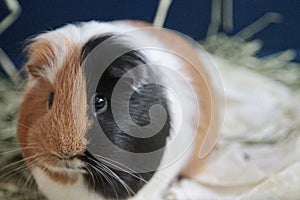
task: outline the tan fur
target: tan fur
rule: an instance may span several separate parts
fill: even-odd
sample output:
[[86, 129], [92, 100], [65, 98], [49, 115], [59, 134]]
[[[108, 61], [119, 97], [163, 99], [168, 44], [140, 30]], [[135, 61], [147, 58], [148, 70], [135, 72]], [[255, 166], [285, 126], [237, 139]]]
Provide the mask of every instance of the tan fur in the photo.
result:
[[31, 45], [30, 44], [26, 50], [30, 56], [30, 59], [26, 65], [29, 71], [32, 76], [36, 77], [40, 76], [41, 72], [42, 71], [43, 71], [46, 66], [49, 66], [51, 61], [55, 59], [55, 55], [52, 47], [50, 42], [44, 39], [40, 39], [36, 41], [34, 41]]
[[[53, 60], [54, 51], [51, 46], [49, 41], [44, 40], [40, 41], [38, 40], [31, 45], [29, 49], [30, 56], [27, 66], [33, 82], [32, 86], [28, 88], [24, 95], [24, 98], [20, 108], [20, 113], [18, 127], [18, 137], [23, 149], [23, 157], [28, 158], [33, 157], [27, 160], [27, 164], [32, 168], [37, 165], [41, 167], [53, 180], [63, 183], [73, 183], [77, 179], [66, 174], [53, 172], [45, 167], [62, 167], [62, 163], [61, 159], [67, 158], [84, 153], [86, 143], [84, 136], [89, 124], [86, 113], [87, 106], [86, 102], [85, 81], [80, 69], [80, 49], [70, 42], [66, 43], [68, 47], [69, 53], [65, 63], [55, 73], [55, 82], [52, 84], [47, 78], [39, 76], [40, 71], [50, 67], [51, 59]], [[55, 92], [54, 102], [52, 108], [48, 110], [48, 99], [51, 91]]]
[[[200, 172], [202, 168], [205, 163], [205, 159], [199, 159], [199, 152], [204, 141], [205, 136], [208, 132], [209, 125], [215, 126], [211, 128], [217, 128], [211, 118], [212, 116], [212, 105], [214, 102], [216, 97], [209, 92], [210, 86], [210, 79], [201, 62], [198, 55], [193, 47], [185, 40], [178, 35], [172, 32], [168, 31], [162, 31], [159, 29], [155, 30], [151, 29], [151, 35], [157, 36], [168, 48], [168, 50], [172, 51], [182, 58], [184, 58], [180, 60], [184, 63], [185, 70], [192, 78], [192, 85], [198, 97], [199, 101], [199, 112], [201, 113], [200, 122], [197, 135], [194, 141], [193, 153], [189, 162], [181, 174], [188, 177], [193, 177]], [[152, 25], [144, 22], [138, 21], [126, 21], [129, 23], [140, 28], [148, 27], [152, 27]], [[199, 70], [200, 74], [196, 71]]]

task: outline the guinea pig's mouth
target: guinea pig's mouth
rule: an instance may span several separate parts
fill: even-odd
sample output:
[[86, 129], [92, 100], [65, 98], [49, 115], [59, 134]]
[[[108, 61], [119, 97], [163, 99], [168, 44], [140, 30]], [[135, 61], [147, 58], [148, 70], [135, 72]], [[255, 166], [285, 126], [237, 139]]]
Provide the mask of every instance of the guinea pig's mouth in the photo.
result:
[[40, 164], [40, 166], [41, 168], [54, 173], [63, 174], [68, 174], [81, 173], [86, 173], [86, 170], [84, 169], [85, 165], [83, 161], [80, 158], [80, 156], [75, 156], [68, 158], [62, 158], [54, 154], [51, 154], [53, 158], [55, 158], [56, 161], [55, 164], [51, 165], [47, 164]]
[[79, 169], [64, 167], [58, 167], [48, 166], [42, 165], [41, 168], [51, 172], [60, 174], [64, 174], [68, 173], [66, 174], [81, 173], [85, 173], [85, 170], [83, 169], [77, 168]]

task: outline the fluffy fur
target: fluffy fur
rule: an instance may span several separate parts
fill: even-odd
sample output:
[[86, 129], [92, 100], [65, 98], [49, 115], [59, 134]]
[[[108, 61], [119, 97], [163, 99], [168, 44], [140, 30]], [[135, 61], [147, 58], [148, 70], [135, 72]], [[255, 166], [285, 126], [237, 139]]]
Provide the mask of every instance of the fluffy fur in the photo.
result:
[[[19, 140], [23, 150], [23, 155], [41, 191], [50, 199], [85, 199], [89, 200], [105, 198], [104, 191], [97, 192], [89, 189], [84, 180], [85, 171], [81, 169], [85, 164], [80, 157], [85, 155], [87, 142], [86, 135], [92, 123], [87, 114], [89, 108], [87, 103], [86, 81], [80, 70], [82, 55], [82, 48], [93, 38], [102, 34], [113, 33], [120, 33], [140, 28], [146, 28], [146, 30], [132, 36], [131, 40], [138, 44], [167, 50], [171, 52], [148, 49], [140, 50], [153, 63], [170, 67], [181, 74], [182, 81], [171, 75], [167, 69], [161, 68], [159, 74], [166, 85], [172, 85], [178, 89], [183, 100], [184, 108], [183, 112], [172, 94], [166, 93], [167, 103], [170, 114], [170, 135], [167, 139], [167, 145], [157, 170], [149, 181], [135, 192], [138, 194], [132, 195], [131, 199], [159, 199], [164, 188], [181, 172], [188, 176], [193, 176], [201, 167], [201, 162], [197, 159], [199, 150], [211, 123], [211, 99], [209, 79], [196, 54], [193, 49], [185, 40], [173, 33], [166, 31], [147, 29], [150, 25], [141, 22], [125, 21], [102, 23], [92, 21], [75, 25], [68, 25], [53, 31], [41, 34], [34, 39], [28, 48], [29, 60], [26, 65], [30, 74], [29, 80], [20, 111], [18, 131]], [[49, 94], [55, 90], [53, 106], [50, 111], [47, 105]], [[182, 82], [189, 81], [196, 94], [191, 93]], [[192, 64], [201, 70], [202, 76], [198, 76]], [[196, 119], [200, 112], [200, 125]], [[195, 94], [198, 100], [193, 102]], [[74, 111], [71, 105], [77, 105]], [[195, 131], [199, 132], [195, 137]]]

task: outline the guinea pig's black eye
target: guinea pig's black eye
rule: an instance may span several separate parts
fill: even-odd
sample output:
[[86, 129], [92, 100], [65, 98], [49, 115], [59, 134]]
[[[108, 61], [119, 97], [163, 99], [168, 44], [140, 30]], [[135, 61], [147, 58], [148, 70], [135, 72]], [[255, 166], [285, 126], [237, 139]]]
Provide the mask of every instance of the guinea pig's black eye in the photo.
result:
[[54, 98], [54, 92], [51, 92], [48, 99], [48, 107], [50, 110], [53, 104]]
[[95, 110], [95, 114], [99, 114], [104, 112], [105, 110], [106, 112], [107, 106], [107, 102], [106, 98], [99, 94], [96, 94], [94, 97], [93, 102]]

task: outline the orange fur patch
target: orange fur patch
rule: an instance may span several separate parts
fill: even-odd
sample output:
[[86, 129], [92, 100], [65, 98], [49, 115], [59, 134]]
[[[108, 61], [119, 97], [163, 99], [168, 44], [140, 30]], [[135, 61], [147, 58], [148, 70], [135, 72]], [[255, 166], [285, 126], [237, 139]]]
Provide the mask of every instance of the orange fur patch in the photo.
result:
[[[63, 63], [63, 66], [55, 70], [55, 76], [54, 83], [50, 82], [46, 77], [39, 76], [45, 68], [50, 67], [50, 62], [55, 63], [55, 59], [54, 52], [49, 41], [45, 40], [38, 40], [29, 47], [30, 56], [27, 65], [29, 71], [32, 77], [35, 82], [31, 87], [27, 87], [21, 104], [18, 125], [18, 138], [22, 148], [23, 154], [27, 164], [31, 169], [37, 166], [58, 167], [63, 167], [58, 157], [65, 158], [84, 153], [85, 149], [86, 141], [84, 137], [89, 125], [89, 122], [86, 113], [87, 108], [86, 97], [85, 79], [80, 69], [80, 49], [70, 42], [64, 41], [68, 49], [68, 54]], [[74, 183], [77, 179], [66, 174], [49, 171], [44, 167], [40, 167], [49, 177], [55, 181], [63, 183]], [[53, 106], [49, 111], [48, 104], [49, 96], [51, 92], [55, 92]]]
[[30, 56], [30, 58], [26, 65], [30, 74], [35, 77], [39, 77], [45, 68], [45, 67], [50, 65], [50, 61], [55, 59], [55, 54], [50, 42], [47, 40], [43, 39], [39, 39], [39, 40], [31, 44], [27, 49], [27, 51]]

